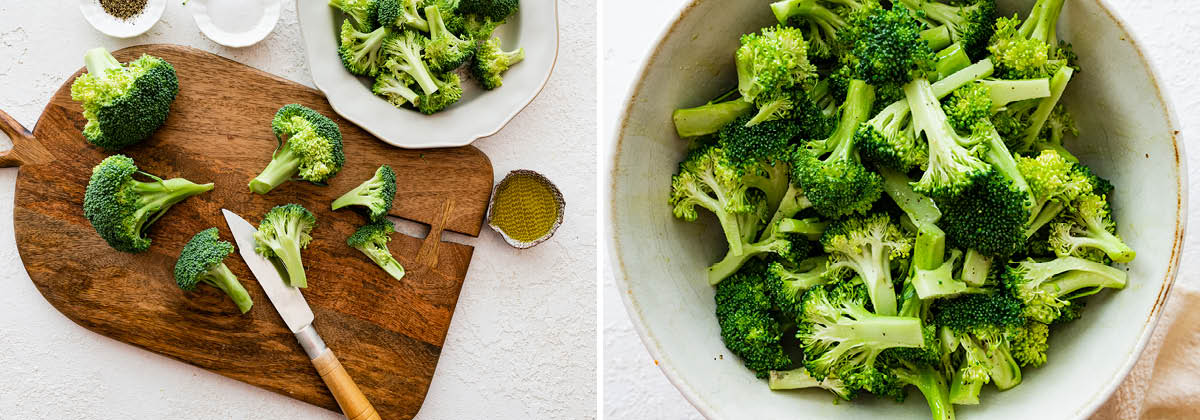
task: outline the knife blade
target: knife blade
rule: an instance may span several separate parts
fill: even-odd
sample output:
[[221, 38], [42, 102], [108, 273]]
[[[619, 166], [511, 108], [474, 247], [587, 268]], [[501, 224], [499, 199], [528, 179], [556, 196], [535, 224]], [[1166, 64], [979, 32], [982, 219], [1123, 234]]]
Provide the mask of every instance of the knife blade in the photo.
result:
[[285, 284], [279, 271], [271, 260], [256, 253], [255, 228], [235, 213], [226, 209], [221, 209], [233, 236], [240, 254], [290, 331], [294, 334], [300, 345], [333, 395], [344, 415], [350, 420], [380, 420], [379, 415], [346, 371], [332, 351], [326, 345], [313, 326], [314, 314], [299, 289]]

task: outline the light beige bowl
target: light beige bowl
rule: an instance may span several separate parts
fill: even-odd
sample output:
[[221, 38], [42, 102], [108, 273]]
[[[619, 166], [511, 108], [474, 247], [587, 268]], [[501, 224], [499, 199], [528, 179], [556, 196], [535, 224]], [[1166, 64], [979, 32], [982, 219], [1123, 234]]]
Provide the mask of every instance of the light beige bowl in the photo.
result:
[[[723, 419], [929, 418], [929, 411], [921, 395], [913, 389], [904, 405], [866, 397], [852, 403], [832, 404], [833, 395], [822, 391], [772, 392], [724, 348], [714, 316], [713, 290], [705, 281], [705, 268], [725, 252], [720, 228], [711, 217], [692, 224], [675, 219], [667, 202], [670, 180], [687, 148], [673, 130], [671, 113], [674, 108], [700, 105], [736, 83], [732, 57], [740, 34], [754, 31], [774, 21], [765, 3], [694, 0], [668, 28], [648, 58], [620, 119], [605, 196], [612, 268], [625, 305], [646, 346], [670, 381], [707, 417]], [[1129, 286], [1120, 292], [1105, 292], [1091, 298], [1083, 318], [1052, 335], [1049, 362], [1043, 368], [1026, 368], [1021, 386], [1002, 393], [989, 386], [979, 406], [958, 406], [957, 413], [964, 419], [1058, 419], [1086, 417], [1104, 402], [1136, 361], [1156, 324], [1177, 270], [1186, 214], [1183, 148], [1175, 117], [1151, 67], [1123, 22], [1103, 0], [1069, 0], [1059, 23], [1060, 38], [1073, 42], [1083, 70], [1072, 80], [1065, 101], [1078, 121], [1081, 134], [1067, 146], [1117, 187], [1112, 200], [1124, 239], [1139, 253], [1129, 268]], [[1002, 11], [1009, 16], [1019, 7], [1024, 17], [1033, 0], [1000, 0]]]

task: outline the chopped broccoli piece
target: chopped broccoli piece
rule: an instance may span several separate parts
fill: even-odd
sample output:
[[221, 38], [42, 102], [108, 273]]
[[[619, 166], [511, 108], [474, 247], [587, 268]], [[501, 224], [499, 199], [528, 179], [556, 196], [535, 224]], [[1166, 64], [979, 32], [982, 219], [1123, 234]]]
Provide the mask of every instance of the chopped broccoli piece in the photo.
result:
[[357, 75], [369, 76], [373, 77], [379, 74], [385, 59], [384, 41], [389, 38], [392, 30], [388, 27], [381, 27], [369, 32], [361, 32], [347, 20], [342, 23], [338, 52], [343, 64], [350, 73]]
[[126, 147], [140, 142], [151, 136], [167, 119], [170, 106], [176, 97], [179, 87], [175, 70], [172, 65], [157, 57], [145, 55], [122, 66], [105, 48], [90, 49], [84, 56], [88, 72], [77, 77], [71, 86], [71, 98], [81, 103], [87, 122], [82, 132], [88, 142], [109, 152], [118, 151]]
[[458, 9], [460, 13], [476, 15], [490, 19], [494, 21], [502, 21], [514, 14], [519, 10], [519, 0], [460, 0]]
[[262, 219], [254, 235], [257, 253], [272, 260], [287, 273], [289, 286], [307, 288], [306, 276], [301, 258], [301, 249], [306, 248], [312, 238], [310, 234], [316, 223], [315, 215], [296, 203], [273, 207]]
[[874, 99], [874, 89], [859, 79], [850, 83], [846, 101], [842, 106], [842, 117], [832, 135], [826, 139], [811, 142], [805, 147], [798, 148], [793, 167], [793, 177], [812, 203], [813, 208], [825, 217], [840, 217], [856, 213], [866, 213], [882, 193], [882, 178], [877, 174], [870, 171], [860, 162], [855, 147], [855, 134], [863, 122], [867, 121]]
[[272, 127], [279, 144], [266, 168], [249, 183], [250, 191], [260, 194], [265, 194], [285, 182], [295, 177], [312, 183], [323, 184], [338, 173], [344, 164], [345, 160], [340, 130], [334, 121], [309, 108], [296, 104], [289, 104], [280, 108], [272, 122]]
[[347, 239], [347, 245], [360, 251], [390, 275], [397, 280], [401, 280], [405, 274], [405, 269], [393, 256], [387, 246], [390, 239], [390, 234], [394, 232], [394, 226], [387, 219], [370, 223], [361, 227]]
[[766, 285], [760, 262], [755, 261], [715, 287], [716, 317], [721, 330], [721, 337], [726, 347], [734, 354], [742, 358], [747, 368], [753, 370], [760, 378], [765, 377], [773, 370], [782, 370], [792, 365], [792, 361], [785, 352], [781, 343], [782, 327], [771, 315], [772, 304], [766, 292]]
[[417, 107], [419, 111], [425, 114], [433, 114], [441, 111], [447, 108], [461, 100], [463, 92], [460, 77], [455, 73], [450, 72], [435, 78], [434, 82], [437, 88], [435, 93], [423, 95], [417, 100]]
[[361, 206], [367, 209], [370, 220], [378, 222], [384, 220], [391, 208], [396, 194], [396, 180], [395, 173], [389, 165], [382, 165], [377, 169], [372, 177], [344, 194], [332, 203], [332, 210], [337, 210], [349, 206]]
[[849, 67], [855, 79], [860, 79], [878, 87], [903, 85], [913, 79], [923, 77], [934, 69], [935, 55], [927, 42], [920, 37], [921, 25], [903, 6], [886, 9], [872, 1], [866, 6], [850, 14], [847, 28], [839, 32], [839, 37], [847, 50], [841, 61]]
[[376, 13], [379, 26], [387, 27], [392, 26], [402, 29], [406, 27], [426, 33], [430, 32], [430, 24], [419, 14], [419, 8], [420, 4], [419, 0], [373, 0], [376, 4], [377, 11]]
[[[396, 70], [394, 65], [385, 65], [383, 71], [376, 77], [375, 82], [372, 87], [372, 93], [384, 97], [390, 103], [398, 107], [407, 104], [414, 104], [418, 102], [420, 94], [413, 90], [411, 86], [415, 83], [414, 79], [409, 74], [402, 71]], [[395, 63], [390, 61], [387, 63]]]
[[994, 31], [994, 23], [996, 19], [996, 7], [995, 0], [967, 0], [948, 5], [944, 0], [940, 1], [930, 0], [899, 0], [900, 3], [915, 11], [919, 11], [918, 19], [926, 22], [930, 27], [945, 26], [950, 33], [952, 40], [963, 45], [970, 56], [975, 57], [982, 57], [986, 55], [986, 49]]
[[847, 218], [835, 222], [827, 228], [820, 240], [826, 252], [830, 254], [829, 271], [844, 270], [853, 270], [866, 286], [874, 312], [881, 315], [895, 315], [897, 311], [897, 300], [892, 274], [892, 261], [908, 258], [912, 250], [913, 239], [906, 236], [887, 214], [874, 214], [868, 216]]
[[828, 390], [844, 400], [850, 400], [853, 394], [846, 386], [846, 384], [832, 375], [828, 375], [823, 379], [819, 380], [811, 376], [807, 370], [802, 367], [794, 369], [782, 371], [776, 370], [769, 371], [768, 380], [769, 388], [773, 390], [789, 390], [809, 388], [820, 388]]
[[359, 31], [366, 32], [371, 32], [378, 28], [377, 17], [379, 0], [330, 0], [328, 5], [340, 10], [354, 21], [354, 25]]
[[427, 6], [424, 11], [429, 22], [430, 30], [430, 41], [426, 44], [424, 52], [430, 70], [434, 72], [447, 72], [458, 68], [472, 57], [477, 44], [469, 40], [460, 39], [456, 36], [446, 27], [441, 14], [437, 6]]
[[247, 291], [223, 261], [235, 250], [231, 243], [219, 240], [218, 230], [214, 227], [199, 232], [184, 246], [174, 268], [175, 281], [179, 288], [186, 291], [193, 291], [201, 283], [210, 285], [222, 291], [232, 299], [241, 313], [247, 313], [254, 303]]
[[744, 101], [754, 103], [759, 110], [749, 124], [754, 124], [791, 115], [794, 110], [804, 108], [807, 95], [795, 91], [812, 88], [816, 81], [816, 68], [807, 60], [807, 45], [799, 29], [780, 26], [763, 28], [760, 32], [743, 35], [740, 40], [741, 45], [734, 55], [738, 77], [738, 89]]
[[[111, 155], [93, 168], [91, 177], [85, 191], [83, 206], [85, 216], [99, 235], [113, 248], [123, 252], [136, 253], [145, 251], [152, 243], [146, 236], [146, 231], [174, 205], [189, 197], [213, 190], [213, 183], [198, 184], [182, 178], [162, 179], [139, 170], [132, 159], [123, 155]], [[135, 174], [148, 178], [148, 183], [134, 179]]]
[[1136, 252], [1125, 243], [1116, 233], [1116, 226], [1111, 216], [1110, 208], [1105, 196], [1096, 195], [1088, 193], [1081, 196], [1070, 205], [1065, 215], [1067, 220], [1050, 224], [1050, 243], [1057, 255], [1062, 256], [1074, 255], [1095, 260], [1101, 259], [1093, 254], [1100, 253], [1118, 263], [1131, 262], [1136, 256]]
[[501, 42], [499, 38], [490, 38], [479, 45], [471, 65], [471, 74], [478, 79], [484, 88], [488, 90], [496, 89], [502, 85], [502, 75], [512, 66], [522, 61], [525, 56], [524, 48], [519, 48], [512, 51], [504, 51], [501, 47]]
[[1002, 277], [1005, 285], [1011, 293], [1024, 303], [1024, 314], [1031, 319], [1044, 323], [1051, 323], [1062, 315], [1062, 308], [1068, 305], [1071, 299], [1083, 294], [1091, 294], [1103, 288], [1123, 289], [1126, 283], [1127, 275], [1124, 271], [1096, 262], [1076, 257], [1068, 256], [1042, 262], [1031, 260], [1022, 261], [1007, 267]]
[[428, 40], [424, 36], [412, 31], [405, 31], [404, 33], [391, 36], [383, 40], [382, 49], [389, 58], [385, 66], [397, 71], [405, 72], [412, 77], [427, 96], [436, 92], [439, 88], [434, 76], [425, 63], [422, 52]]
[[826, 283], [831, 279], [826, 275], [828, 268], [828, 256], [814, 256], [794, 264], [788, 264], [778, 261], [772, 262], [767, 268], [767, 290], [773, 300], [775, 308], [779, 310], [785, 320], [794, 321], [798, 319], [802, 310], [801, 300], [805, 291]]
[[716, 133], [721, 129], [737, 119], [754, 111], [754, 105], [739, 98], [723, 102], [713, 103], [691, 108], [678, 109], [673, 112], [673, 119], [679, 137], [684, 138], [698, 137]]

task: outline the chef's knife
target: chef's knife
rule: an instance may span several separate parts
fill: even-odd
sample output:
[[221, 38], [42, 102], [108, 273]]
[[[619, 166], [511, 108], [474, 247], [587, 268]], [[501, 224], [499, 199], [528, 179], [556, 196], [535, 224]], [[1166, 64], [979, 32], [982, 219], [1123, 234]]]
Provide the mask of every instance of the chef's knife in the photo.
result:
[[276, 268], [269, 260], [255, 252], [255, 228], [235, 213], [222, 209], [224, 215], [242, 257], [289, 329], [294, 335], [336, 400], [344, 415], [351, 420], [380, 420], [379, 415], [343, 367], [332, 351], [326, 345], [313, 327], [314, 314], [298, 288], [286, 285]]

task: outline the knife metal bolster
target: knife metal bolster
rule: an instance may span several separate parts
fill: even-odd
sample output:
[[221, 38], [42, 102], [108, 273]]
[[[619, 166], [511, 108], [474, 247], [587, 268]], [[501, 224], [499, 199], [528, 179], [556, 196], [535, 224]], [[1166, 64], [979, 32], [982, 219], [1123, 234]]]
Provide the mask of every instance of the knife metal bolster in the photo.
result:
[[327, 346], [323, 340], [316, 331], [311, 324], [295, 332], [295, 336], [301, 347], [311, 360], [315, 359], [327, 350]]

